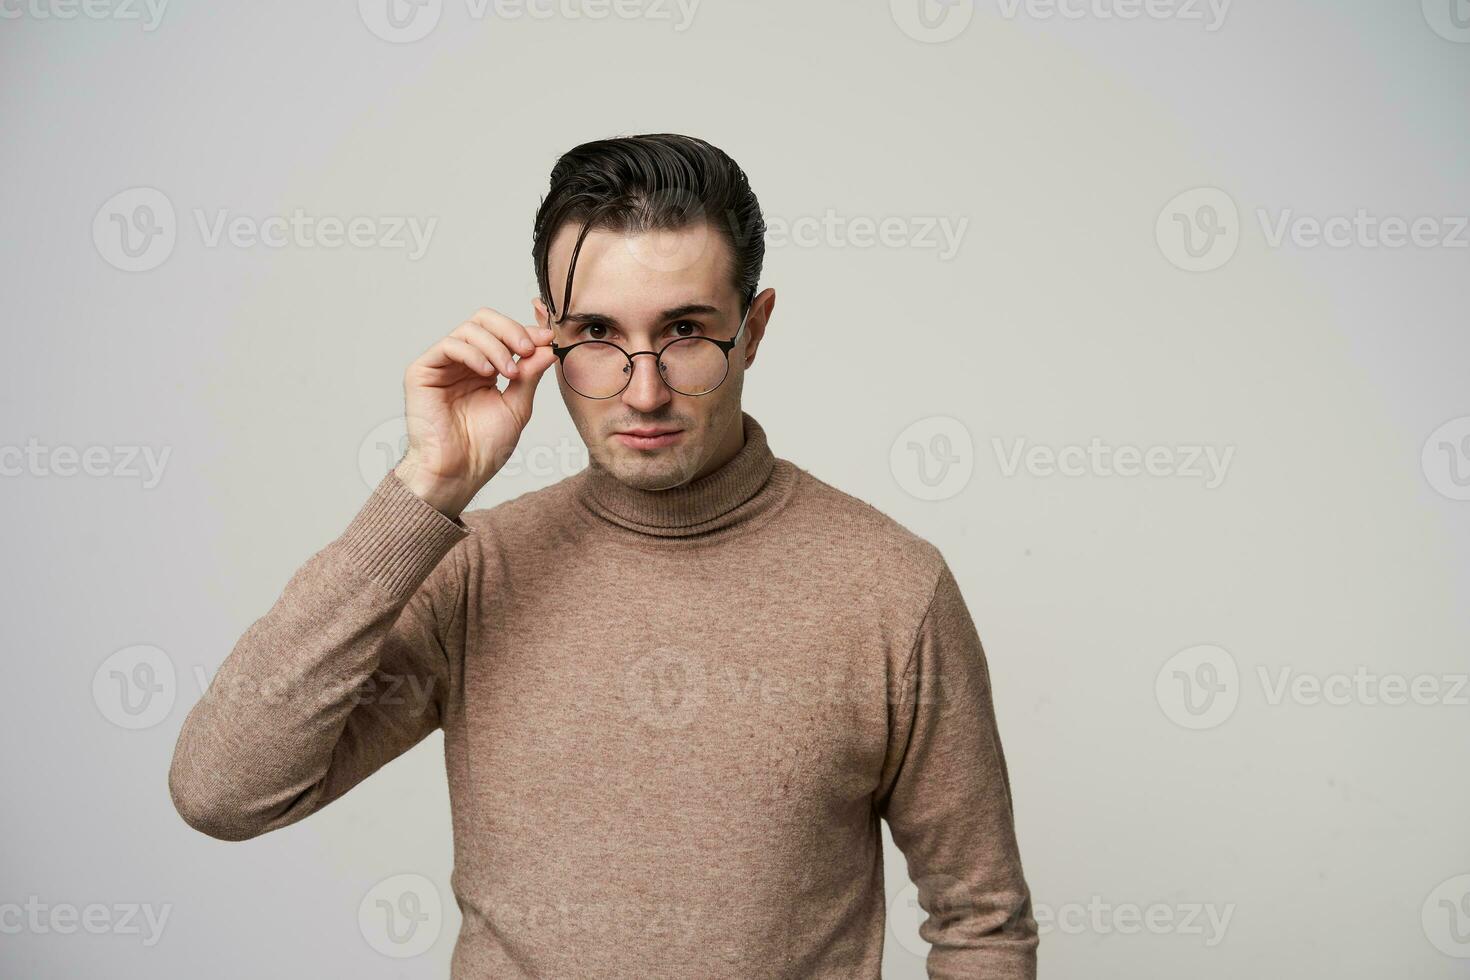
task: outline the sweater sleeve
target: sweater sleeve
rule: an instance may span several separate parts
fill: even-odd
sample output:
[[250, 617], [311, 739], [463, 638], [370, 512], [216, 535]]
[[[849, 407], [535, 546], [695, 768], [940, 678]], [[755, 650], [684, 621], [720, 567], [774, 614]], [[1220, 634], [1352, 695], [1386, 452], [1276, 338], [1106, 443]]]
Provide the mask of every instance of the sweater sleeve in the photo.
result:
[[451, 519], [413, 493], [390, 470], [342, 533], [296, 570], [271, 608], [244, 632], [183, 724], [169, 769], [168, 788], [177, 811], [191, 827], [220, 840], [240, 841], [292, 824], [327, 805], [440, 726], [451, 674], [444, 627], [463, 599], [463, 564], [444, 557], [472, 532], [459, 520]]
[[892, 711], [888, 757], [876, 804], [905, 860], [926, 916], [918, 932], [931, 946], [926, 965], [930, 978], [989, 980], [1034, 980], [1039, 937], [1017, 845], [1008, 773], [995, 718], [986, 656], [949, 564], [941, 559], [938, 578], [900, 681], [890, 701]]

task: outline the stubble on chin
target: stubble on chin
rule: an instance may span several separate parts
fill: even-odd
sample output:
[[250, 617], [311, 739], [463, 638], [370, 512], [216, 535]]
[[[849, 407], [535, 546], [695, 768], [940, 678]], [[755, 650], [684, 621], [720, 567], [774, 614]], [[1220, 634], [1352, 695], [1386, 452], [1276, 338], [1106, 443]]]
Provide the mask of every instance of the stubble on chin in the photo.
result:
[[702, 465], [701, 446], [694, 444], [687, 434], [680, 444], [651, 452], [609, 445], [605, 447], [611, 458], [603, 464], [620, 482], [638, 489], [649, 490], [668, 489], [686, 484]]

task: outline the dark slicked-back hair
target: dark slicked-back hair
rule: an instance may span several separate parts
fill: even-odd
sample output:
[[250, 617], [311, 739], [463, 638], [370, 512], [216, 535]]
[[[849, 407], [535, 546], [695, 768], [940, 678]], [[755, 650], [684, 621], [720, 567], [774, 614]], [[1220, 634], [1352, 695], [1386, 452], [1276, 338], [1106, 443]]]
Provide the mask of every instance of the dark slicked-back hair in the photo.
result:
[[[566, 313], [578, 254], [589, 231], [595, 227], [625, 233], [683, 229], [701, 221], [709, 223], [730, 246], [734, 286], [745, 310], [754, 299], [764, 257], [765, 223], [757, 200], [742, 169], [725, 152], [698, 138], [675, 134], [648, 134], [585, 142], [562, 155], [551, 172], [549, 190], [538, 209], [534, 223], [533, 257], [541, 296], [554, 321]], [[549, 279], [549, 248], [554, 235], [566, 222], [582, 222], [570, 260], [565, 288], [559, 303], [554, 301]]]

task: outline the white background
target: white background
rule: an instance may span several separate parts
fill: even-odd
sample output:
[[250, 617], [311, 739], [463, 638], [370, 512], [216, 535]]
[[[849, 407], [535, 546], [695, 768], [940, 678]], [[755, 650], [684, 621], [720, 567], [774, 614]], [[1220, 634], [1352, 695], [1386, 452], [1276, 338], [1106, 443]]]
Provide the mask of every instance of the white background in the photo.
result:
[[[930, 37], [905, 2], [701, 2], [688, 22], [672, 2], [598, 20], [569, 0], [549, 19], [446, 0], [420, 40], [386, 41], [381, 3], [170, 3], [154, 25], [141, 5], [94, 17], [46, 0], [6, 0], [1, 26], [0, 451], [33, 443], [50, 470], [2, 454], [3, 562], [0, 905], [168, 907], [162, 935], [39, 928], [0, 913], [0, 974], [30, 977], [444, 977], [455, 934], [448, 807], [437, 734], [308, 821], [244, 844], [221, 844], [187, 828], [171, 807], [165, 777], [179, 725], [209, 676], [301, 562], [340, 532], [383, 471], [407, 361], [482, 305], [531, 318], [531, 221], [556, 155], [585, 140], [643, 132], [688, 132], [720, 145], [744, 165], [774, 230], [762, 285], [777, 288], [777, 308], [745, 395], [776, 451], [931, 539], [950, 560], [987, 646], [1026, 871], [1039, 913], [1056, 915], [1039, 948], [1043, 977], [1459, 977], [1470, 967], [1467, 744], [1470, 629], [1469, 421], [1470, 231], [1454, 246], [1272, 243], [1276, 221], [1343, 217], [1452, 220], [1470, 214], [1470, 41], [1439, 3], [1237, 2], [1220, 21], [1201, 3], [1125, 20], [1125, 1], [1073, 0], [1068, 17], [1043, 4], [956, 3]], [[196, 219], [288, 217], [296, 208], [315, 218], [435, 221], [424, 255], [393, 247], [210, 246]], [[421, 957], [385, 958], [358, 926], [358, 908], [377, 883], [398, 874], [425, 875], [445, 903], [441, 935]], [[1016, 443], [1062, 453], [1095, 440], [1104, 447], [1208, 447], [1231, 454], [1223, 478], [1007, 468]], [[177, 671], [152, 724], [128, 729], [93, 681], [118, 650], [154, 646]], [[108, 201], [135, 188], [155, 188], [174, 209], [175, 242], [145, 271], [124, 271]], [[1281, 678], [1350, 676], [1431, 678], [1435, 704], [1273, 695]], [[888, 977], [923, 978], [901, 856], [889, 846]], [[1188, 272], [1174, 213], [1194, 221], [1201, 187], [1235, 206], [1209, 270]], [[581, 449], [553, 383], [542, 386], [525, 448]], [[1216, 716], [1191, 728], [1184, 685], [1205, 655], [1224, 668]], [[497, 476], [479, 501], [486, 506], [574, 473], [576, 465]], [[108, 447], [104, 475], [67, 475], [64, 448]], [[111, 447], [170, 453], [153, 485]], [[955, 253], [924, 245], [925, 224], [965, 225]], [[1131, 928], [1127, 904], [1174, 923], [1160, 933]], [[863, 244], [861, 221], [907, 229], [886, 244]], [[924, 477], [955, 472], [934, 500]]]

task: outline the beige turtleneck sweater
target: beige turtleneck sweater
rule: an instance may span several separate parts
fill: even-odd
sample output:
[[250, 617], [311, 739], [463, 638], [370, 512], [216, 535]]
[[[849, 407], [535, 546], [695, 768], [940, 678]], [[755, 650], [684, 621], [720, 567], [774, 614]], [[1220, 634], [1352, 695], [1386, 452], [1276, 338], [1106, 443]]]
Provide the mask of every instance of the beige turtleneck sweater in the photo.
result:
[[451, 521], [387, 474], [343, 533], [297, 570], [274, 605], [245, 632], [182, 727], [168, 778], [172, 800], [189, 825], [220, 840], [243, 841], [307, 817], [442, 726], [453, 819], [453, 891], [464, 919], [452, 960], [453, 978], [878, 978], [886, 918], [879, 818], [886, 819], [918, 891], [933, 978], [1034, 978], [1037, 931], [1015, 836], [1007, 768], [995, 722], [985, 655], [955, 578], [938, 549], [873, 508], [771, 453], [763, 428], [744, 412], [745, 446], [720, 469], [679, 488], [651, 492], [623, 485], [597, 463], [554, 484]]

